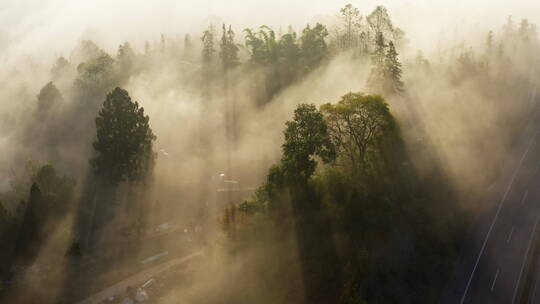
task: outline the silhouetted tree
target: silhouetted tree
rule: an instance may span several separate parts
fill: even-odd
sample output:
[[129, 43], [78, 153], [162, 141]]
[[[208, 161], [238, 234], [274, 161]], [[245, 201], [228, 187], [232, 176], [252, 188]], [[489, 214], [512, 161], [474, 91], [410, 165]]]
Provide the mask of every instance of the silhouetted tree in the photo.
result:
[[304, 182], [308, 180], [314, 172], [316, 167], [316, 162], [314, 157], [318, 157], [324, 162], [332, 162], [335, 158], [335, 148], [330, 139], [326, 123], [321, 112], [317, 110], [315, 106], [311, 104], [301, 104], [295, 109], [293, 121], [286, 121], [286, 130], [284, 131], [285, 141], [282, 146], [283, 154], [281, 162], [284, 170], [285, 177], [294, 182]]
[[156, 138], [149, 125], [149, 117], [144, 114], [144, 108], [140, 107], [138, 103], [132, 101], [127, 91], [117, 87], [112, 92], [108, 94], [102, 108], [99, 112], [96, 122], [97, 137], [93, 144], [96, 154], [91, 160], [92, 167], [103, 180], [114, 184], [123, 181], [140, 181], [144, 179], [152, 167], [155, 156], [152, 147], [152, 143]]
[[362, 17], [359, 10], [351, 4], [347, 4], [342, 8], [340, 9], [341, 19], [343, 26], [343, 33], [341, 37], [341, 49], [349, 49], [357, 47], [359, 38]]
[[267, 26], [261, 26], [258, 32], [254, 32], [250, 29], [245, 29], [244, 32], [246, 33], [245, 42], [246, 46], [250, 52], [251, 58], [251, 62], [263, 66], [273, 64], [277, 61], [279, 54], [279, 46], [276, 40], [276, 36], [274, 31]]
[[371, 56], [371, 66], [372, 66], [369, 77], [367, 83], [367, 88], [376, 93], [382, 93], [382, 85], [384, 81], [385, 77], [385, 71], [384, 67], [385, 55], [386, 54], [385, 50], [387, 46], [384, 39], [382, 32], [377, 32], [376, 37], [375, 44], [375, 48]]
[[135, 71], [136, 59], [136, 55], [129, 42], [125, 42], [124, 44], [120, 45], [118, 49], [117, 60], [116, 60], [118, 67], [120, 76], [124, 79], [127, 80]]
[[365, 95], [361, 93], [348, 93], [342, 97], [338, 103], [334, 104], [327, 103], [321, 106], [321, 112], [323, 113], [328, 126], [329, 134], [336, 149], [337, 154], [341, 156], [340, 161], [344, 162], [346, 168], [350, 163], [354, 169], [358, 169], [363, 165], [367, 158], [367, 154], [370, 149], [373, 153], [377, 153], [375, 146], [387, 132], [394, 127], [394, 122], [387, 105], [382, 97], [378, 95]]
[[379, 39], [377, 37], [378, 33], [380, 33], [387, 39], [393, 38], [394, 28], [387, 10], [384, 6], [377, 6], [371, 14], [366, 18], [369, 25], [372, 33], [375, 35], [375, 39]]
[[54, 105], [63, 101], [62, 95], [53, 82], [49, 82], [41, 89], [37, 97], [38, 108], [38, 113], [42, 114], [46, 114]]
[[78, 75], [75, 81], [75, 85], [80, 91], [84, 99], [99, 97], [97, 98], [102, 98], [101, 95], [104, 95], [116, 85], [118, 81], [114, 66], [114, 59], [106, 53], [102, 53], [101, 55], [81, 64], [77, 67]]
[[18, 260], [24, 263], [31, 263], [37, 254], [43, 238], [43, 233], [42, 229], [46, 215], [45, 213], [47, 210], [46, 202], [38, 186], [34, 182], [30, 189], [30, 194], [19, 230], [15, 248], [15, 254]]
[[386, 53], [384, 64], [384, 77], [385, 75], [384, 85], [383, 89], [385, 94], [391, 94], [402, 93], [404, 90], [404, 85], [401, 79], [402, 73], [401, 64], [398, 59], [398, 54], [392, 41], [390, 41], [388, 45], [388, 49]]
[[60, 78], [65, 75], [70, 65], [68, 61], [63, 57], [62, 56], [57, 59], [55, 63], [51, 69], [51, 74], [53, 79], [55, 80]]
[[311, 28], [308, 24], [304, 29], [300, 38], [301, 44], [300, 49], [303, 63], [306, 70], [310, 71], [316, 67], [327, 57], [328, 53], [327, 45], [325, 39], [328, 35], [328, 32], [325, 26], [319, 23], [317, 23], [315, 27]]
[[229, 70], [231, 68], [235, 67], [238, 63], [238, 53], [239, 47], [235, 44], [234, 39], [235, 35], [233, 31], [231, 25], [227, 30], [225, 24], [223, 24], [222, 29], [222, 35], [220, 47], [220, 57], [222, 61], [223, 67], [225, 70]]
[[201, 40], [203, 44], [202, 53], [202, 60], [203, 66], [208, 64], [213, 60], [213, 56], [215, 52], [216, 51], [214, 46], [215, 38], [215, 30], [214, 28], [211, 24], [208, 29], [204, 31]]

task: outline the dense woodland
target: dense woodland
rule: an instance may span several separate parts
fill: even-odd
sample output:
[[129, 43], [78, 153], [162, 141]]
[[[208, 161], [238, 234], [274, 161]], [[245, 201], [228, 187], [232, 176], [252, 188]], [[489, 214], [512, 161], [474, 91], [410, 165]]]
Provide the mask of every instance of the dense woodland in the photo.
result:
[[[203, 226], [200, 247], [208, 251], [208, 262], [193, 274], [193, 283], [175, 287], [192, 303], [436, 303], [460, 253], [461, 245], [475, 211], [482, 208], [479, 187], [491, 184], [499, 172], [491, 165], [505, 159], [519, 133], [517, 126], [530, 112], [531, 71], [526, 59], [539, 50], [536, 26], [524, 19], [516, 24], [510, 17], [502, 27], [484, 34], [482, 40], [442, 45], [428, 55], [414, 48], [405, 31], [394, 24], [387, 9], [379, 5], [366, 16], [351, 4], [342, 7], [334, 24], [311, 23], [300, 29], [274, 29], [265, 25], [240, 30], [229, 24], [211, 24], [204, 32], [172, 37], [165, 34], [137, 49], [128, 42], [121, 43], [116, 53], [109, 53], [91, 40], [81, 40], [77, 47], [50, 66], [42, 88], [34, 92], [31, 85], [16, 90], [3, 78], [0, 88], [11, 91], [1, 97], [23, 100], [2, 116], [1, 128], [14, 140], [9, 185], [0, 195], [0, 299], [20, 304], [32, 297], [40, 297], [44, 303], [66, 303], [90, 294], [90, 281], [118, 265], [126, 265], [144, 251], [147, 231], [164, 221]], [[315, 88], [331, 78], [346, 79], [349, 90], [323, 95]], [[196, 106], [183, 106], [187, 113], [175, 118], [176, 110], [166, 110], [180, 96]], [[240, 194], [215, 177], [219, 172], [249, 190]], [[230, 191], [224, 200], [216, 199], [216, 187]], [[493, 156], [479, 160], [477, 155], [484, 149], [491, 149]], [[174, 118], [182, 127], [166, 132]], [[169, 302], [178, 303], [178, 293], [170, 293]]]

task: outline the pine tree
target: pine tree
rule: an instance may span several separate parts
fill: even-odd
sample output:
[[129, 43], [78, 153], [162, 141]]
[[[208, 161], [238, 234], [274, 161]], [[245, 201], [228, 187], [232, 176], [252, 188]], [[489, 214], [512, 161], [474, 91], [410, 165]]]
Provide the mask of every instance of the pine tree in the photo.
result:
[[384, 85], [384, 92], [392, 94], [400, 93], [404, 91], [404, 85], [401, 79], [402, 73], [401, 64], [398, 59], [398, 54], [393, 43], [394, 42], [389, 42], [384, 62], [384, 79], [385, 77]]
[[372, 67], [370, 73], [367, 83], [368, 89], [375, 93], [382, 93], [382, 85], [384, 81], [385, 77], [385, 70], [384, 66], [385, 62], [385, 50], [387, 46], [385, 43], [383, 33], [381, 32], [377, 32], [375, 43], [375, 48], [371, 56], [371, 63]]
[[140, 181], [145, 179], [152, 168], [155, 155], [152, 149], [153, 142], [156, 138], [149, 125], [149, 117], [144, 114], [144, 109], [136, 102], [132, 101], [127, 91], [117, 87], [107, 96], [96, 120], [96, 127], [97, 135], [93, 145], [97, 155], [91, 160], [91, 164], [96, 174], [101, 177], [103, 181], [113, 184], [123, 181]]

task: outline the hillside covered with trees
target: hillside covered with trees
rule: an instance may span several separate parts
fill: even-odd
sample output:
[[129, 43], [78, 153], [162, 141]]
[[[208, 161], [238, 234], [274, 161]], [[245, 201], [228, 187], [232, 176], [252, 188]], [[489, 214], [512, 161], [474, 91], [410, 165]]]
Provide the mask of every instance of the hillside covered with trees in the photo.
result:
[[0, 112], [0, 143], [5, 155], [0, 160], [0, 173], [5, 181], [0, 187], [0, 302], [13, 303], [74, 303], [126, 278], [165, 262], [196, 252], [204, 252], [203, 260], [184, 272], [172, 275], [151, 301], [163, 303], [436, 303], [452, 273], [476, 214], [485, 209], [486, 189], [501, 175], [501, 163], [511, 155], [525, 121], [532, 113], [538, 66], [530, 61], [540, 51], [536, 26], [525, 18], [517, 23], [510, 17], [495, 29], [471, 37], [462, 32], [456, 41], [443, 37], [432, 50], [420, 50], [404, 27], [398, 27], [385, 6], [376, 6], [368, 13], [350, 4], [302, 27], [254, 25], [245, 29], [225, 22], [210, 22], [199, 32], [156, 33], [154, 41], [117, 41], [115, 51], [89, 39], [80, 39], [74, 48], [46, 63], [37, 58], [13, 61], [5, 53], [5, 71], [0, 73], [0, 98], [6, 109]]

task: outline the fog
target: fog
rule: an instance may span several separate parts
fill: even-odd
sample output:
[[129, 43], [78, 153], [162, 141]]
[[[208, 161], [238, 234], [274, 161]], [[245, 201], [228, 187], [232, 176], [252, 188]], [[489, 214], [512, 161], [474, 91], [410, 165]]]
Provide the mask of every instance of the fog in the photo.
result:
[[[3, 46], [2, 51], [12, 50], [14, 56], [30, 54], [50, 57], [61, 55], [73, 47], [79, 39], [100, 38], [98, 44], [108, 50], [115, 49], [121, 41], [132, 41], [142, 47], [142, 41], [156, 39], [158, 33], [176, 35], [188, 32], [200, 32], [212, 19], [235, 25], [238, 29], [263, 24], [275, 27], [292, 25], [297, 27], [316, 20], [327, 19], [337, 14], [339, 8], [348, 3], [347, 1], [254, 1], [236, 0], [232, 3], [219, 1], [199, 1], [195, 4], [187, 1], [161, 0], [158, 5], [147, 1], [107, 1], [101, 0], [89, 2], [53, 0], [42, 1], [22, 0], [4, 0], [0, 5], [0, 27], [7, 37], [0, 39], [9, 41], [9, 47]], [[451, 2], [422, 0], [418, 1], [391, 0], [389, 1], [359, 1], [353, 4], [366, 14], [379, 4], [388, 8], [395, 23], [400, 25], [419, 48], [425, 49], [437, 41], [441, 32], [451, 35], [460, 35], [465, 31], [484, 31], [488, 28], [499, 26], [507, 16], [514, 16], [516, 20], [527, 18], [534, 23], [538, 23], [537, 3], [533, 0], [514, 1], [511, 5], [506, 1], [472, 1], [460, 0]], [[451, 39], [463, 39], [455, 36]]]
[[[48, 220], [51, 232], [40, 247], [32, 265], [51, 264], [58, 269], [50, 275], [47, 297], [52, 303], [66, 294], [68, 299], [82, 299], [132, 274], [129, 264], [166, 251], [172, 258], [205, 249], [209, 262], [198, 262], [188, 271], [190, 279], [172, 287], [160, 298], [162, 302], [216, 303], [221, 295], [230, 300], [241, 294], [244, 302], [281, 303], [309, 302], [305, 272], [302, 262], [302, 241], [293, 220], [285, 220], [293, 233], [285, 233], [270, 219], [259, 231], [268, 241], [265, 245], [255, 241], [230, 254], [226, 237], [220, 230], [223, 213], [217, 206], [223, 174], [241, 193], [235, 204], [245, 201], [267, 178], [269, 168], [281, 160], [284, 127], [298, 104], [335, 102], [348, 92], [370, 92], [366, 86], [371, 70], [369, 59], [359, 59], [350, 51], [334, 52], [327, 60], [270, 94], [262, 86], [270, 68], [250, 66], [244, 29], [268, 25], [276, 31], [278, 39], [290, 27], [300, 35], [306, 24], [324, 23], [329, 29], [328, 44], [339, 26], [339, 9], [351, 1], [245, 1], [136, 1], [74, 1], [0, 0], [0, 158], [0, 192], [5, 192], [0, 203], [13, 215], [20, 201], [29, 201], [31, 171], [28, 167], [51, 163], [59, 174], [75, 181], [73, 203], [65, 216]], [[511, 15], [516, 32], [523, 18], [531, 24], [540, 24], [540, 11], [537, 1], [419, 1], [394, 1], [352, 1], [364, 17], [380, 4], [387, 8], [393, 24], [405, 32], [405, 38], [398, 49], [407, 94], [384, 96], [401, 130], [411, 165], [421, 181], [443, 179], [459, 200], [457, 205], [471, 212], [481, 211], [486, 188], [493, 184], [531, 114], [536, 93], [538, 37], [519, 45], [502, 28]], [[97, 190], [89, 160], [96, 154], [92, 147], [96, 134], [95, 118], [108, 92], [118, 85], [143, 107], [155, 136], [156, 165], [149, 181], [135, 187], [123, 182], [111, 195], [106, 188]], [[239, 65], [227, 72], [225, 90], [219, 72], [205, 81], [200, 37], [210, 24], [216, 26], [215, 62], [219, 61], [221, 24], [231, 25], [239, 48]], [[88, 40], [117, 60], [119, 46], [128, 41], [135, 53], [133, 66], [118, 68], [113, 81], [89, 93], [81, 90], [82, 66], [100, 52], [84, 45]], [[131, 225], [131, 219], [144, 212], [145, 233], [164, 223], [180, 230], [203, 226], [205, 236], [164, 237], [156, 243], [143, 242], [130, 249], [109, 249], [125, 241], [117, 232]], [[87, 267], [63, 262], [57, 251], [69, 251], [75, 238], [92, 259], [107, 251], [107, 261], [81, 278], [72, 273]], [[25, 290], [40, 283], [29, 271], [7, 293], [7, 298], [23, 303]], [[51, 80], [61, 93], [43, 115], [38, 95]], [[86, 284], [80, 293], [68, 290], [70, 277]], [[95, 212], [100, 201], [110, 201], [114, 207]], [[485, 46], [488, 32], [493, 30], [493, 51]], [[278, 261], [279, 266], [262, 276], [266, 264]], [[189, 33], [194, 47], [188, 52], [183, 39]], [[67, 59], [67, 66], [55, 70], [59, 56]], [[289, 283], [275, 278], [288, 272]], [[505, 54], [495, 59], [496, 48]], [[84, 217], [91, 211], [97, 219]], [[231, 283], [230, 276], [242, 278]], [[132, 249], [128, 259], [121, 258]]]

